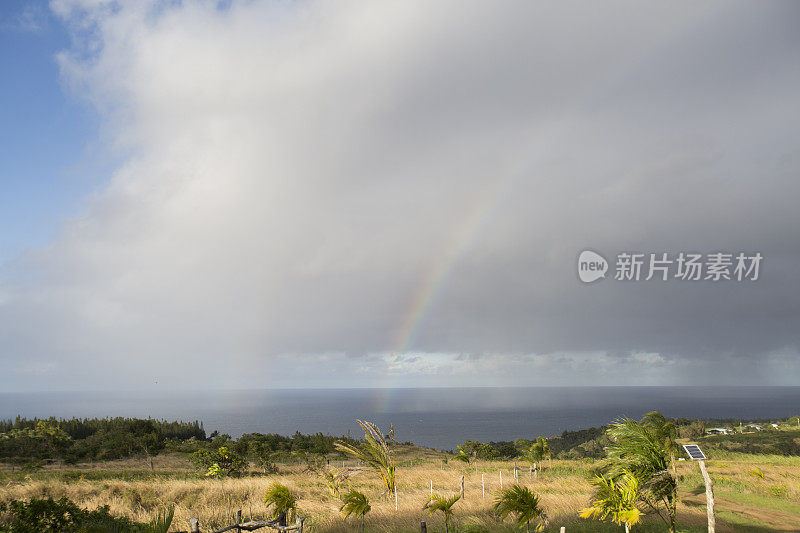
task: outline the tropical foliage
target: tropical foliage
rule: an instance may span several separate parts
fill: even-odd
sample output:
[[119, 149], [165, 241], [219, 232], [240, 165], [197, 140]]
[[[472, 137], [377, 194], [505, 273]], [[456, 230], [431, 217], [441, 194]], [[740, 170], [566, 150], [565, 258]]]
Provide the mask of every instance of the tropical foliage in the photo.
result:
[[595, 492], [590, 506], [582, 510], [580, 514], [583, 518], [596, 518], [602, 520], [609, 519], [617, 524], [624, 525], [627, 533], [633, 525], [639, 523], [642, 514], [638, 507], [637, 503], [640, 498], [638, 478], [630, 473], [626, 473], [618, 477], [616, 481], [610, 477], [599, 475], [594, 479]]
[[364, 529], [364, 517], [371, 509], [367, 496], [357, 490], [351, 489], [341, 498], [342, 504], [340, 508], [344, 518], [347, 519], [351, 514], [359, 518], [360, 518], [361, 526], [360, 528], [363, 533]]
[[453, 506], [460, 500], [461, 496], [459, 493], [448, 498], [437, 494], [432, 494], [427, 502], [423, 507], [423, 509], [427, 509], [431, 515], [438, 511], [442, 512], [444, 516], [445, 526], [446, 533], [449, 533], [449, 525], [454, 513]]
[[277, 519], [282, 521], [285, 526], [287, 521], [291, 522], [295, 520], [297, 509], [297, 499], [290, 489], [284, 485], [274, 481], [266, 491], [264, 501], [271, 513], [272, 519]]
[[627, 475], [635, 477], [638, 485], [639, 502], [647, 512], [656, 514], [664, 520], [671, 532], [676, 532], [677, 480], [673, 470], [671, 471], [676, 445], [671, 437], [675, 427], [670, 427], [663, 418], [654, 413], [650, 413], [640, 422], [626, 418], [621, 419], [612, 424], [609, 430], [609, 436], [612, 442], [607, 451], [611, 466], [606, 474], [616, 482], [619, 478]]
[[337, 450], [354, 457], [373, 469], [377, 474], [386, 490], [387, 497], [391, 496], [395, 489], [396, 461], [396, 445], [393, 426], [390, 426], [390, 431], [388, 435], [384, 436], [375, 424], [360, 420], [356, 420], [365, 432], [364, 442], [357, 444], [351, 444], [340, 440], [335, 443]]
[[547, 441], [544, 437], [538, 437], [534, 443], [530, 447], [525, 455], [526, 459], [532, 462], [538, 462], [546, 458], [550, 458], [551, 454], [549, 445]]
[[530, 523], [535, 522], [535, 531], [540, 531], [547, 525], [547, 517], [540, 506], [539, 497], [528, 488], [520, 485], [514, 485], [509, 488], [500, 490], [497, 494], [494, 501], [493, 509], [495, 513], [501, 519], [505, 519], [510, 515], [514, 515], [516, 521], [520, 528], [524, 527], [526, 531], [529, 531]]

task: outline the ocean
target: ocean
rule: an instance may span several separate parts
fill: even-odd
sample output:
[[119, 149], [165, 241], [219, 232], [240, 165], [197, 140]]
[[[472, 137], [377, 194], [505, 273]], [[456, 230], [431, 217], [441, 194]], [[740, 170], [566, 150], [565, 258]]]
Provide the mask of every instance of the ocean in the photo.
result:
[[563, 431], [604, 425], [621, 416], [637, 418], [650, 410], [658, 410], [668, 417], [706, 418], [783, 418], [800, 414], [800, 387], [537, 387], [533, 388], [318, 389], [210, 391], [198, 392], [80, 392], [0, 393], [0, 418], [27, 417], [149, 417], [203, 422], [207, 433], [217, 430], [235, 437], [252, 432], [290, 435], [296, 432], [362, 436], [355, 419], [372, 420], [383, 429], [393, 423], [398, 440], [450, 451], [465, 440], [497, 441], [558, 435]]

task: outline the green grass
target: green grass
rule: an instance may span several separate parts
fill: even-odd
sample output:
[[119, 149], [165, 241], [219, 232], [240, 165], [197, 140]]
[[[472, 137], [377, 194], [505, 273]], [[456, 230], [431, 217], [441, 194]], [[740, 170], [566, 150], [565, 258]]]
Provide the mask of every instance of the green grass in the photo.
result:
[[722, 510], [716, 510], [715, 512], [718, 522], [721, 520], [732, 526], [736, 526], [736, 531], [751, 533], [749, 532], [769, 532], [774, 531], [774, 529], [764, 525], [763, 523], [754, 521], [736, 513]]
[[720, 465], [720, 461], [730, 461], [757, 464], [764, 464], [788, 466], [800, 466], [800, 456], [792, 456], [772, 454], [756, 454], [725, 450], [716, 449], [708, 455], [713, 458], [706, 462], [708, 466]]
[[760, 494], [725, 491], [718, 491], [718, 497], [723, 498], [740, 503], [753, 506], [762, 509], [770, 509], [800, 516], [800, 503], [796, 503], [781, 497], [768, 496]]
[[111, 470], [94, 469], [90, 470], [40, 470], [31, 472], [21, 471], [8, 471], [0, 472], [0, 484], [11, 482], [44, 481], [78, 482], [82, 480], [91, 481], [115, 480], [130, 481], [143, 481], [157, 479], [195, 479], [202, 477], [198, 473], [177, 470], [173, 471], [165, 470], [157, 470], [153, 473], [149, 470]]

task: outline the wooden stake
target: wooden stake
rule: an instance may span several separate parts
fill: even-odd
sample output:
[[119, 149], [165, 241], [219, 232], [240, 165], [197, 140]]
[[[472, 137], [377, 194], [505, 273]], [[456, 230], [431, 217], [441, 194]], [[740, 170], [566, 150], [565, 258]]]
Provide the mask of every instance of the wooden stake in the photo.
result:
[[398, 508], [398, 500], [396, 484], [394, 488], [395, 504], [395, 509], [397, 512]]
[[482, 498], [485, 499], [485, 486], [484, 475], [482, 472], [481, 476], [482, 488]]
[[714, 499], [712, 481], [707, 471], [704, 460], [698, 461], [703, 478], [704, 478], [706, 491], [707, 507], [708, 533], [715, 533]]
[[462, 500], [464, 498], [464, 494], [465, 494], [464, 490], [465, 480], [465, 476], [462, 475], [461, 478], [460, 491]]
[[433, 483], [431, 479], [430, 482], [430, 494], [433, 495]]

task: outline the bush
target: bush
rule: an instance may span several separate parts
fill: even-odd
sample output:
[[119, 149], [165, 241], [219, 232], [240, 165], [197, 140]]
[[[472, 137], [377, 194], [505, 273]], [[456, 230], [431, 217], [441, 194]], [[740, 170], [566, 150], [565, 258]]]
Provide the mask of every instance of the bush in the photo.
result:
[[229, 450], [226, 446], [222, 446], [214, 450], [208, 450], [204, 449], [196, 451], [192, 456], [192, 461], [195, 467], [203, 471], [206, 476], [221, 477], [227, 476], [236, 477], [240, 477], [246, 468], [247, 464], [244, 458], [236, 452]]
[[125, 532], [141, 531], [141, 527], [125, 518], [115, 517], [109, 513], [109, 507], [105, 506], [93, 511], [89, 511], [81, 508], [66, 498], [55, 500], [49, 499], [34, 499], [28, 502], [13, 500], [7, 503], [0, 504], [0, 524], [3, 530], [11, 533], [72, 532], [114, 531]]

